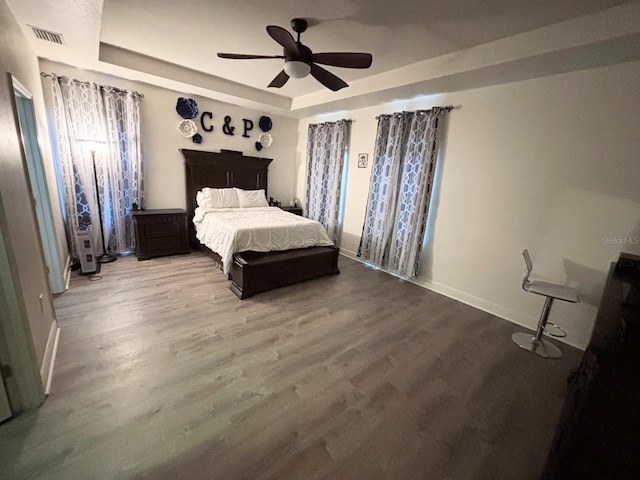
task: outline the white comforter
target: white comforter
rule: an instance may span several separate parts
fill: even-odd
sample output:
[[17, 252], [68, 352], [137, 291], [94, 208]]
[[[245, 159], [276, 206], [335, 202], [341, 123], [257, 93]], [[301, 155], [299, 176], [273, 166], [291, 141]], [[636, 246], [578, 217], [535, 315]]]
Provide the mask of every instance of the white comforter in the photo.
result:
[[205, 209], [199, 206], [195, 211], [193, 222], [196, 230], [196, 236], [200, 242], [219, 255], [223, 261], [223, 270], [225, 274], [229, 274], [233, 253], [245, 251], [268, 251], [333, 245], [324, 228], [319, 222], [286, 212], [276, 207], [231, 208], [225, 209]]

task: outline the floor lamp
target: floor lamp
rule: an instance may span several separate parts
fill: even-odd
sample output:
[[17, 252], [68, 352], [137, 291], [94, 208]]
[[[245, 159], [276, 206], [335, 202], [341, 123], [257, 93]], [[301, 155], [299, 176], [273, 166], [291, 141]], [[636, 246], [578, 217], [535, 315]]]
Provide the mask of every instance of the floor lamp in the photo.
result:
[[117, 260], [117, 257], [106, 252], [106, 245], [104, 237], [104, 233], [102, 217], [102, 211], [99, 196], [99, 188], [96, 164], [95, 156], [98, 142], [93, 142], [89, 142], [89, 150], [92, 157], [92, 161], [94, 177], [94, 184], [99, 217], [100, 230], [103, 253], [96, 258], [98, 263], [109, 263]]

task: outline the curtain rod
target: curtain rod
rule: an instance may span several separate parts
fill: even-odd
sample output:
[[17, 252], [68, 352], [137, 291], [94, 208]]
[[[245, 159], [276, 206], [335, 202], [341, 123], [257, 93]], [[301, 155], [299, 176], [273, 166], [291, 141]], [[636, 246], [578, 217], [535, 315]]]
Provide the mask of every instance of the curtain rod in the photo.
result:
[[351, 123], [354, 121], [351, 119], [338, 119], [340, 120], [323, 122], [311, 124], [308, 125], [310, 126], [314, 125], [315, 126], [327, 125], [343, 123]]
[[[452, 104], [447, 106], [434, 106], [429, 109], [427, 109], [417, 110], [416, 113], [423, 113], [428, 112], [432, 110], [436, 110], [449, 112], [455, 108]], [[387, 116], [399, 115], [406, 112], [395, 112], [391, 114], [382, 114], [375, 117], [375, 119], [378, 119], [382, 117]], [[408, 113], [412, 113], [414, 112], [410, 112]]]
[[[107, 85], [97, 84], [102, 88], [109, 88], [117, 92], [122, 93], [134, 93], [140, 96], [140, 98], [144, 98], [144, 94], [134, 91], [130, 91]], [[53, 74], [51, 74], [44, 72], [40, 72], [40, 76], [44, 78], [47, 77], [53, 77]], [[84, 83], [92, 83], [90, 82], [84, 82], [80, 80], [76, 80]]]

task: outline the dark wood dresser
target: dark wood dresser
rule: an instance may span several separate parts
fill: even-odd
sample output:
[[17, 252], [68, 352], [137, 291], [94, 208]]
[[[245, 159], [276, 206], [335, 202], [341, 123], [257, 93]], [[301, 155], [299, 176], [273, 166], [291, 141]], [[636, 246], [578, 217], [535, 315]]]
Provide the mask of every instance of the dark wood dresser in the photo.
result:
[[135, 251], [138, 260], [144, 260], [160, 256], [179, 254], [185, 254], [190, 252], [188, 237], [187, 214], [183, 209], [152, 209], [150, 210], [138, 210], [132, 212], [136, 242]]
[[634, 276], [623, 272], [612, 264], [590, 341], [581, 363], [568, 380], [566, 397], [542, 478], [546, 480], [619, 480], [640, 479], [640, 307], [625, 304], [626, 293], [631, 285], [638, 285], [640, 267]]

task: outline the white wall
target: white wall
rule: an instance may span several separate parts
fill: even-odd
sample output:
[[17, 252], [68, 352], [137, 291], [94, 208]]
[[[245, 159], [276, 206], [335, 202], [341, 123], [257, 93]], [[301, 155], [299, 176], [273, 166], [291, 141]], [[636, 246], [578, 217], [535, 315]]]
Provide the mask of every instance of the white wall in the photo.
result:
[[29, 181], [22, 149], [19, 124], [13, 106], [14, 93], [9, 74], [13, 75], [33, 96], [33, 103], [43, 159], [50, 162], [51, 156], [47, 141], [47, 129], [37, 59], [6, 3], [0, 0], [0, 244], [0, 340], [0, 362], [10, 363], [14, 374], [6, 380], [14, 412], [37, 406], [44, 400], [44, 391], [39, 370], [47, 360], [47, 347], [52, 329], [55, 325], [55, 314]]
[[[520, 251], [527, 246], [532, 254], [536, 273], [546, 279], [577, 286], [584, 302], [578, 305], [556, 303], [551, 317], [569, 331], [567, 342], [582, 347], [587, 344], [610, 263], [616, 260], [621, 250], [640, 252], [640, 227], [640, 163], [638, 159], [638, 133], [640, 129], [640, 63], [636, 62], [467, 91], [421, 98], [331, 115], [308, 118], [300, 122], [296, 170], [298, 198], [304, 195], [305, 155], [308, 123], [353, 118], [341, 249], [350, 256], [356, 252], [364, 219], [378, 114], [452, 104], [457, 107], [449, 114], [445, 128], [427, 245], [421, 259], [422, 271], [416, 282], [515, 322], [534, 328], [542, 305], [542, 298], [525, 294], [520, 288], [523, 266]], [[357, 153], [369, 153], [369, 168], [357, 169]]]
[[[264, 113], [189, 94], [188, 92], [178, 92], [147, 84], [128, 80], [96, 72], [84, 70], [41, 59], [40, 66], [42, 71], [113, 86], [124, 89], [135, 90], [145, 95], [141, 103], [141, 121], [145, 193], [144, 208], [184, 208], [186, 204], [184, 159], [179, 151], [180, 148], [213, 151], [223, 149], [238, 150], [247, 155], [274, 159], [269, 168], [269, 195], [285, 203], [292, 198], [295, 185], [294, 169], [297, 140], [297, 120], [286, 117], [271, 115], [273, 126], [271, 133], [274, 141], [271, 147], [258, 152], [253, 145], [261, 132], [258, 126], [258, 120]], [[174, 111], [178, 97], [188, 97], [196, 100], [200, 111], [213, 111], [213, 121], [205, 124], [214, 123], [214, 132], [204, 132], [196, 119], [203, 142], [197, 145], [177, 131], [178, 123], [183, 119]], [[249, 133], [250, 138], [242, 138], [243, 118], [253, 119], [254, 129]], [[233, 136], [225, 135], [222, 129], [226, 115], [232, 116], [231, 124], [236, 127]], [[43, 86], [47, 104], [50, 105], [50, 78], [43, 78]]]

